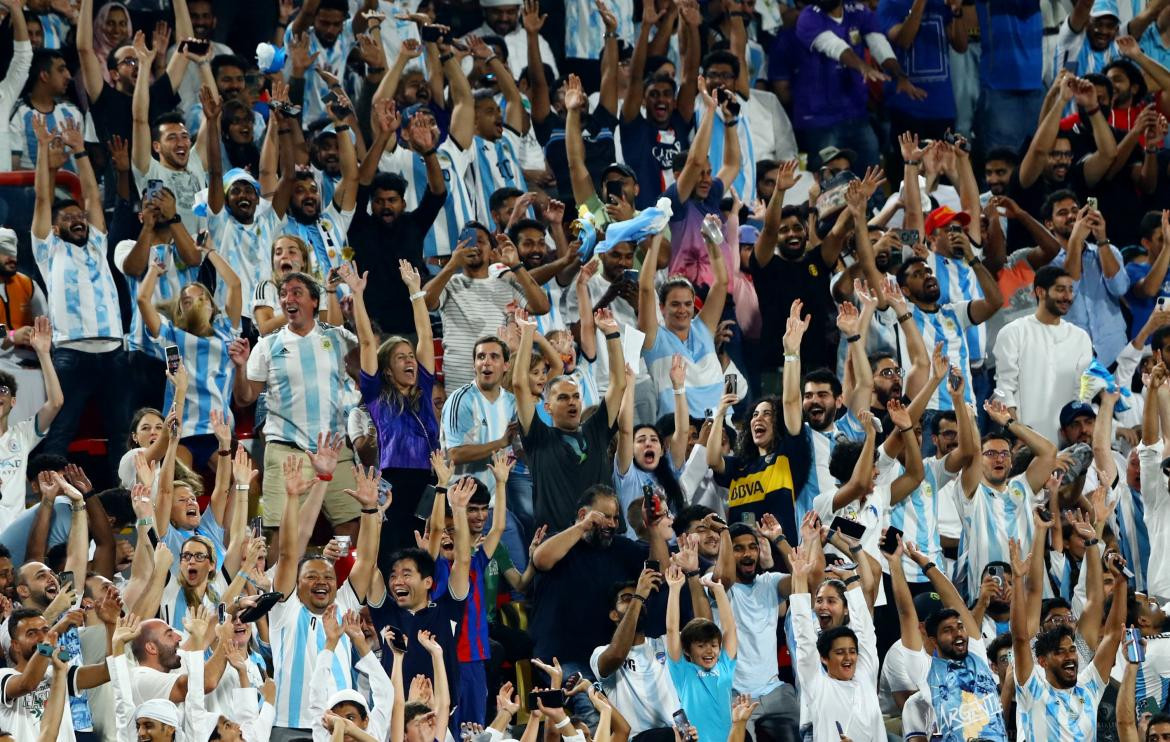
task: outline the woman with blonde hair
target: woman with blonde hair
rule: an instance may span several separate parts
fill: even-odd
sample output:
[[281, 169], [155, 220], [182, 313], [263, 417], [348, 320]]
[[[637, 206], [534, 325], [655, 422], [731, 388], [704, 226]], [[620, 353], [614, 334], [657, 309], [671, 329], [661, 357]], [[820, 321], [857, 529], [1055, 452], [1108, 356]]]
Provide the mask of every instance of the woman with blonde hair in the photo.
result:
[[[172, 318], [168, 319], [152, 301], [156, 284], [167, 268], [161, 263], [153, 263], [139, 288], [137, 303], [146, 331], [156, 344], [159, 355], [165, 355], [167, 348], [177, 348], [179, 362], [187, 367], [190, 380], [185, 391], [185, 413], [180, 420], [179, 433], [182, 446], [180, 458], [194, 469], [201, 470], [217, 449], [215, 427], [218, 420], [232, 426], [231, 399], [235, 369], [227, 350], [239, 333], [242, 307], [240, 280], [227, 261], [214, 250], [207, 249], [206, 256], [227, 288], [226, 308], [222, 311], [216, 304], [212, 291], [199, 282], [189, 283], [181, 289], [177, 301], [169, 302]], [[169, 386], [164, 409], [174, 402], [174, 393]]]
[[[319, 283], [322, 277], [312, 272], [311, 249], [302, 238], [292, 235], [282, 235], [274, 239], [271, 249], [272, 277], [258, 285], [252, 302], [253, 320], [260, 336], [267, 335], [283, 327], [287, 322], [280, 305], [278, 284], [285, 275], [296, 272], [312, 275]], [[340, 282], [339, 276], [333, 275], [332, 287], [327, 280], [325, 287], [329, 298], [320, 315], [322, 320], [331, 324], [340, 324], [344, 321], [334, 289]]]

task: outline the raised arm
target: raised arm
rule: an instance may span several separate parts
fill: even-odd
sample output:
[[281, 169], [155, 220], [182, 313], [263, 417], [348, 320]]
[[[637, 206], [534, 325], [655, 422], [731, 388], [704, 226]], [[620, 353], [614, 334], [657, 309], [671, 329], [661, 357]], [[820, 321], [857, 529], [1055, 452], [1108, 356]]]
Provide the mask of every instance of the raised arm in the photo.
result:
[[730, 659], [736, 659], [738, 645], [736, 624], [731, 603], [726, 590], [722, 582], [714, 580], [708, 575], [704, 578], [703, 583], [714, 597], [719, 615], [719, 623], [723, 633], [722, 647]]
[[[131, 107], [133, 129], [131, 141], [131, 156], [134, 169], [144, 174], [149, 168], [152, 157], [152, 141], [149, 118], [149, 94], [150, 74], [139, 74], [136, 78]], [[133, 45], [140, 72], [144, 72], [150, 69], [155, 56], [160, 51], [147, 48], [143, 32], [139, 31], [134, 34]]]
[[803, 337], [811, 322], [811, 314], [801, 319], [803, 312], [803, 303], [798, 298], [791, 305], [783, 340], [784, 364], [782, 375], [782, 392], [783, 422], [789, 435], [796, 436], [803, 428], [803, 414], [800, 384], [801, 367], [800, 348]]
[[[615, 423], [626, 382], [624, 370], [625, 362], [619, 326], [610, 309], [601, 309], [594, 312], [594, 321], [605, 337], [609, 364], [609, 376], [610, 382], [605, 397], [609, 426]], [[636, 363], [636, 359], [630, 359], [632, 363]]]
[[866, 438], [850, 479], [839, 487], [833, 497], [832, 508], [835, 512], [849, 503], [859, 499], [872, 489], [876, 430], [874, 426], [872, 414], [865, 410], [859, 418], [865, 429]]
[[304, 460], [298, 456], [289, 454], [282, 464], [282, 471], [287, 498], [280, 523], [278, 534], [278, 556], [273, 577], [273, 590], [281, 593], [287, 597], [295, 590], [297, 568], [300, 556], [297, 550], [298, 544], [298, 525], [300, 513], [300, 499], [309, 489], [309, 483], [304, 476]]
[[[82, 79], [87, 96], [91, 104], [96, 102], [103, 92], [104, 80], [102, 70], [102, 64], [98, 59], [94, 51], [93, 32], [93, 0], [82, 0], [78, 13], [78, 24], [76, 28], [76, 43], [80, 66]], [[18, 16], [22, 26], [24, 22], [22, 13], [10, 14], [15, 23]]]
[[[638, 280], [638, 329], [645, 334], [642, 347], [643, 351], [651, 349], [654, 345], [659, 327], [657, 316], [657, 294], [654, 284], [655, 272], [651, 269], [639, 271]], [[656, 266], [663, 235], [657, 234], [652, 237], [647, 246], [643, 266]]]
[[1027, 446], [1032, 452], [1034, 457], [1026, 472], [1028, 483], [1033, 493], [1039, 492], [1048, 478], [1056, 463], [1057, 447], [1042, 435], [1011, 417], [1008, 409], [1001, 403], [995, 400], [989, 400], [983, 405], [990, 419], [1003, 427]]
[[[1013, 647], [1015, 680], [1018, 688], [1028, 682], [1032, 674], [1034, 660], [1031, 652], [1029, 626], [1039, 623], [1039, 601], [1031, 600], [1033, 591], [1038, 596], [1042, 589], [1041, 581], [1032, 579], [1032, 575], [1027, 574], [1028, 569], [1020, 569], [1021, 565], [1026, 568], [1030, 562], [1035, 560], [1035, 551], [1031, 559], [1021, 559], [1019, 542], [1013, 539], [1009, 543], [1009, 550], [1013, 567], [1014, 585], [1024, 584], [1026, 592], [1025, 597], [1010, 601], [1010, 625]], [[1043, 549], [1042, 534], [1037, 534], [1034, 538], [1034, 544], [1039, 544]], [[1038, 568], [1042, 575], [1043, 568], [1042, 559]]]
[[1042, 117], [1035, 133], [1019, 167], [1018, 178], [1023, 188], [1028, 188], [1035, 184], [1043, 172], [1049, 152], [1053, 147], [1056, 140], [1063, 107], [1073, 98], [1075, 77], [1062, 71], [1053, 83], [1052, 95], [1056, 96], [1056, 102]]
[[668, 587], [668, 594], [666, 614], [666, 632], [663, 638], [669, 659], [677, 663], [683, 658], [683, 650], [680, 631], [680, 612], [679, 603], [682, 585], [685, 581], [685, 577], [677, 565], [672, 564], [666, 568], [665, 577]]
[[704, 167], [709, 167], [708, 157], [714, 119], [717, 114], [717, 107], [710, 94], [706, 92], [705, 79], [699, 77], [699, 95], [703, 103], [703, 112], [698, 129], [691, 144], [686, 161], [676, 180], [678, 197], [681, 202], [687, 201], [692, 194]]
[[447, 498], [452, 511], [455, 528], [454, 548], [455, 552], [455, 560], [448, 580], [449, 592], [453, 598], [462, 599], [468, 595], [471, 552], [471, 539], [466, 509], [471, 496], [475, 491], [475, 481], [471, 478], [464, 478], [448, 489]]
[[[712, 243], [704, 237], [704, 242], [706, 246], [713, 275], [713, 280], [698, 316], [712, 334], [716, 333], [726, 302], [728, 290], [728, 271], [720, 245]], [[709, 214], [705, 219], [718, 221], [719, 217]], [[738, 174], [738, 157], [737, 159], [736, 174]], [[651, 266], [656, 264], [650, 261]], [[738, 140], [733, 135], [732, 139]]]
[[762, 267], [767, 265], [774, 257], [782, 215], [784, 196], [785, 192], [794, 187], [798, 179], [797, 172], [799, 163], [794, 160], [779, 163], [777, 182], [768, 203], [764, 218], [764, 224], [753, 250], [756, 263]]

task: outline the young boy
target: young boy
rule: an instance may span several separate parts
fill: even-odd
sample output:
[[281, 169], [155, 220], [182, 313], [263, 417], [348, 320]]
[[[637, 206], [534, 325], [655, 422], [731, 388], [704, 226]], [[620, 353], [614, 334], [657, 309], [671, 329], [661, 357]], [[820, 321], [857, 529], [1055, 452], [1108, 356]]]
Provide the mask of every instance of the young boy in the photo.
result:
[[[737, 633], [731, 605], [724, 586], [705, 575], [702, 582], [714, 596], [719, 615], [719, 626], [707, 619], [694, 618], [679, 632], [679, 597], [686, 577], [678, 566], [673, 564], [665, 571], [669, 592], [666, 620], [667, 666], [681, 703], [691, 725], [698, 729], [699, 740], [726, 740], [731, 729], [731, 697], [737, 650]], [[723, 699], [716, 703], [711, 699]]]

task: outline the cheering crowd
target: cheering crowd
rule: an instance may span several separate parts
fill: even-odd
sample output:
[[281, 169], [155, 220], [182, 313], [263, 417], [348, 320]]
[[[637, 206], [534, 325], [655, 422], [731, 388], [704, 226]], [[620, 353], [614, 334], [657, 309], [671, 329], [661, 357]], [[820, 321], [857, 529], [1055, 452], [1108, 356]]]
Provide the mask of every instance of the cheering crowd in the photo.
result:
[[1170, 741], [1170, 147], [1170, 0], [250, 0], [0, 0], [0, 485], [0, 741], [613, 742]]

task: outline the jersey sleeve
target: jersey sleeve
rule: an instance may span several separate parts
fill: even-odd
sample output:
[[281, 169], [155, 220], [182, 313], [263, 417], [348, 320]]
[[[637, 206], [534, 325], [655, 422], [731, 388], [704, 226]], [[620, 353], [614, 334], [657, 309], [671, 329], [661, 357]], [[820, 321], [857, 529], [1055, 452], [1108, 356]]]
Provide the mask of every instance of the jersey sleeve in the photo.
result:
[[255, 382], [267, 382], [270, 362], [269, 351], [269, 343], [262, 340], [257, 345], [255, 349], [250, 355], [246, 366], [247, 380]]

